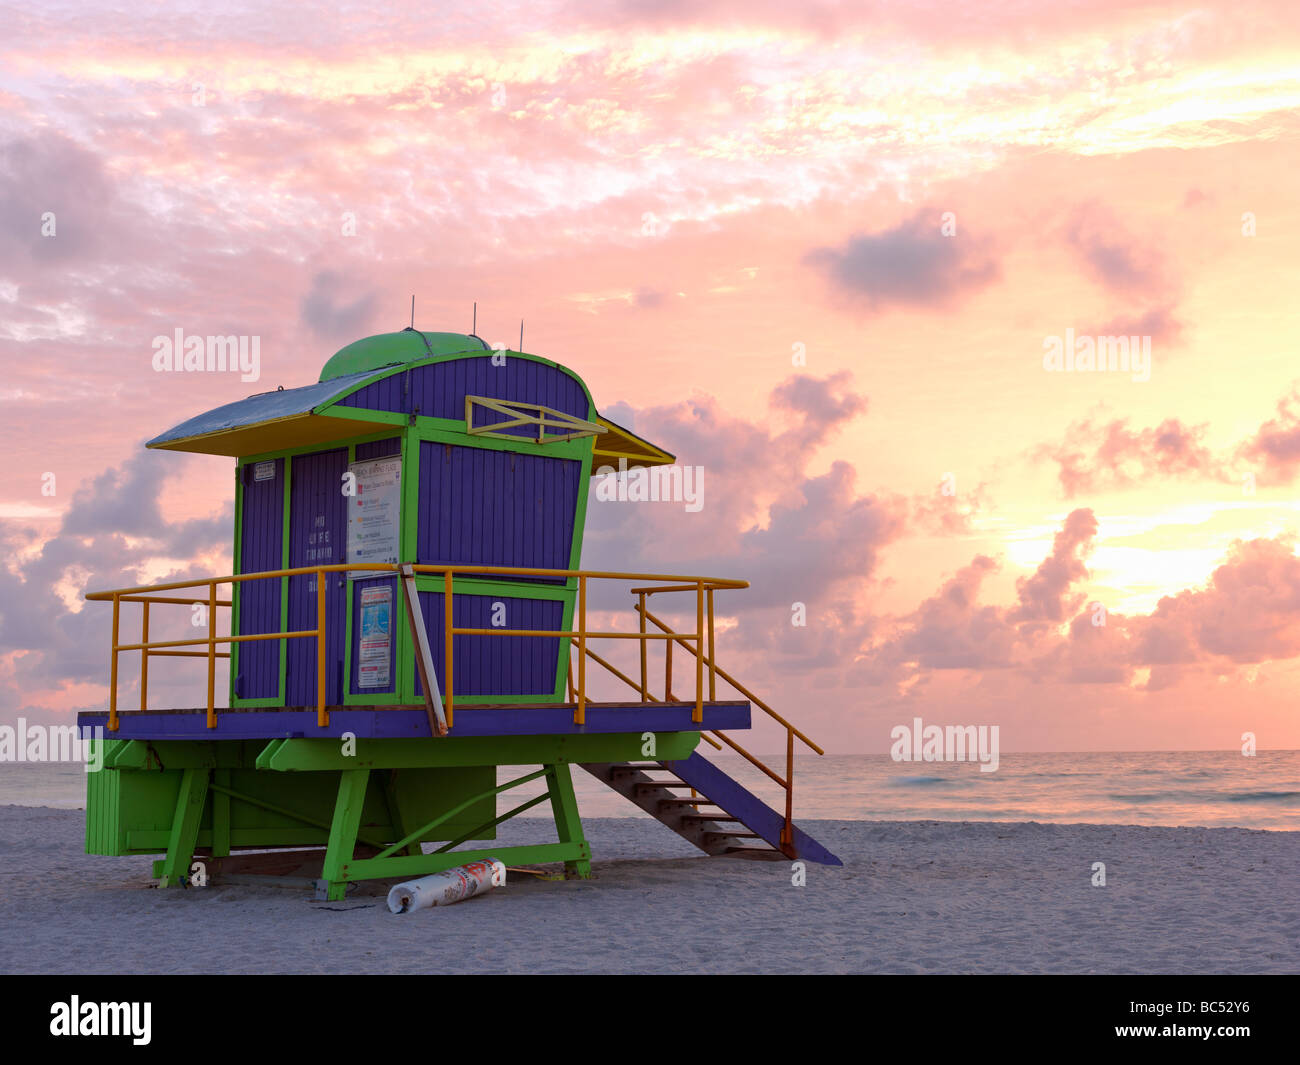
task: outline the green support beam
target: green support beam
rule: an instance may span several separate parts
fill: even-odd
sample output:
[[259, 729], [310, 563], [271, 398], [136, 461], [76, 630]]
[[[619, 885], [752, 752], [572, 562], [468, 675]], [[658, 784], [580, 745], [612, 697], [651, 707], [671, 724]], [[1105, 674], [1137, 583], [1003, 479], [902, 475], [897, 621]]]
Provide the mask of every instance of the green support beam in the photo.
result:
[[[573, 787], [570, 766], [566, 763], [557, 763], [548, 767], [547, 781], [558, 838], [562, 844], [581, 843], [586, 846], [577, 802]], [[590, 856], [565, 861], [565, 873], [567, 878], [589, 879], [591, 875]]]
[[161, 877], [162, 885], [167, 887], [184, 886], [194, 854], [203, 808], [207, 799], [210, 769], [184, 769], [182, 776]]
[[213, 808], [212, 823], [212, 857], [225, 857], [230, 855], [231, 845], [231, 796], [229, 788], [231, 774], [229, 769], [214, 769], [212, 773]]
[[322, 877], [329, 900], [338, 901], [344, 897], [347, 864], [353, 859], [366, 790], [370, 774], [370, 769], [350, 769], [341, 774], [334, 815], [324, 860]]
[[[642, 733], [604, 733], [594, 734], [418, 739], [357, 739], [355, 755], [344, 755], [336, 739], [285, 739], [272, 751], [269, 746], [258, 759], [258, 767], [285, 772], [390, 768], [491, 765], [548, 765], [558, 763], [606, 762], [644, 760]], [[658, 760], [677, 760], [687, 758], [699, 743], [699, 732], [663, 732], [654, 734]]]
[[[590, 847], [584, 841], [580, 843], [556, 843], [525, 846], [507, 846], [468, 851], [454, 851], [437, 854], [425, 854], [418, 857], [405, 856], [382, 859], [358, 859], [346, 864], [345, 871], [348, 880], [418, 877], [444, 871], [472, 861], [488, 858], [497, 858], [509, 865], [536, 864], [590, 862]], [[342, 898], [342, 884], [330, 884], [330, 890], [341, 889], [329, 897], [336, 900]]]
[[[131, 803], [99, 853], [166, 852], [155, 868], [161, 885], [184, 886], [198, 846], [221, 858], [239, 849], [326, 845], [320, 888], [325, 898], [341, 900], [350, 881], [428, 875], [489, 855], [513, 864], [562, 863], [567, 877], [591, 876], [591, 850], [584, 836], [570, 770], [573, 762], [643, 761], [644, 733], [628, 733], [358, 740], [349, 756], [337, 739], [284, 738], [267, 741], [127, 741], [112, 745], [106, 758]], [[453, 849], [494, 838], [496, 826], [549, 800], [558, 841], [551, 843], [469, 850]], [[686, 759], [699, 743], [699, 732], [654, 733], [657, 759]], [[491, 796], [544, 777], [544, 793], [497, 815]], [[505, 784], [495, 785], [494, 766], [540, 767]], [[421, 841], [437, 842], [439, 828], [447, 842], [425, 855]], [[430, 788], [442, 789], [447, 798], [441, 805], [429, 802]], [[358, 843], [374, 848], [357, 857]], [[371, 779], [378, 787], [366, 802]]]

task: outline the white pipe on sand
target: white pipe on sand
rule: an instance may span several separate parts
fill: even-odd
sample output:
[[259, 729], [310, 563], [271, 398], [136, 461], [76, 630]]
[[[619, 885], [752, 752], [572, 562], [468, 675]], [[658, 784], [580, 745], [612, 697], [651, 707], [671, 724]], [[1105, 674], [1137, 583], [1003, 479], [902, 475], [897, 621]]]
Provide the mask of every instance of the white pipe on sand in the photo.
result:
[[396, 885], [389, 892], [387, 900], [391, 913], [398, 914], [440, 905], [448, 905], [506, 884], [506, 867], [499, 859], [489, 858]]

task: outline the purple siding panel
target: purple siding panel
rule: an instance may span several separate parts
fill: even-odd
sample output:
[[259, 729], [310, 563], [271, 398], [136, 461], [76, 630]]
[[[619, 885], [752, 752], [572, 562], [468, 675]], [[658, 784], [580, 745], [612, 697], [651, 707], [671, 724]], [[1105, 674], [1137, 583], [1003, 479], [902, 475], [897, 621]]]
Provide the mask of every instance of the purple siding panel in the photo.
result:
[[452, 360], [414, 369], [409, 372], [411, 381], [410, 393], [414, 412], [421, 415], [463, 420], [465, 396], [471, 395], [541, 404], [585, 419], [589, 416], [589, 403], [581, 385], [574, 377], [556, 367], [526, 359], [507, 358], [504, 366], [494, 366], [489, 353], [479, 357]]
[[400, 370], [389, 376], [367, 385], [340, 401], [338, 405], [403, 413], [410, 413], [407, 394], [407, 371]]
[[401, 437], [393, 437], [392, 438], [364, 443], [360, 443], [355, 446], [355, 456], [358, 461], [397, 455], [401, 453]]
[[[466, 394], [538, 404], [586, 419], [593, 415], [584, 389], [577, 379], [557, 367], [525, 359], [508, 357], [504, 366], [493, 366], [490, 352], [480, 356], [459, 358], [400, 371], [367, 386], [340, 401], [340, 405], [459, 420], [463, 419]], [[525, 428], [520, 435], [529, 435]]]
[[[454, 694], [459, 695], [541, 695], [554, 693], [560, 652], [560, 638], [459, 635], [454, 638]], [[491, 629], [495, 602], [505, 605], [505, 629], [562, 629], [564, 603], [559, 601], [527, 599], [492, 594], [479, 596], [457, 593], [453, 603], [453, 620], [456, 627]], [[444, 594], [420, 591], [419, 596], [439, 685], [445, 693], [445, 661]], [[422, 697], [423, 689], [417, 673], [415, 680], [417, 694]]]
[[[347, 448], [292, 457], [290, 469], [290, 526], [289, 567], [346, 562], [346, 498], [342, 493], [342, 477], [347, 467]], [[340, 704], [342, 691], [345, 593], [346, 575], [342, 572], [326, 574], [327, 704]], [[286, 692], [286, 705], [314, 705], [317, 698], [316, 639], [303, 638], [288, 640]], [[314, 629], [317, 624], [316, 575], [309, 574], [289, 578], [288, 630]]]
[[[255, 463], [241, 466], [242, 509], [239, 573], [248, 573], [280, 569], [282, 564], [284, 459], [274, 459], [274, 478], [255, 481]], [[279, 641], [256, 641], [237, 645], [237, 668], [234, 691], [237, 698], [276, 698], [279, 694]], [[281, 578], [241, 582], [236, 586], [239, 603], [241, 635], [280, 631]]]
[[581, 467], [578, 461], [425, 441], [421, 442], [417, 561], [426, 564], [473, 564], [567, 569], [570, 559]]

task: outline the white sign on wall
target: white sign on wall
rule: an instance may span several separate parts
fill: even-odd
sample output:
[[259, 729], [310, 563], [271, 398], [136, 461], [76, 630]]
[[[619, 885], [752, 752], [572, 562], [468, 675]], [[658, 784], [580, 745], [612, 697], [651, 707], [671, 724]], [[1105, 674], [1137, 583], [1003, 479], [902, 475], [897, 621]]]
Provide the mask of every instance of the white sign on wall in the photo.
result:
[[392, 591], [391, 587], [369, 587], [360, 589], [360, 620], [358, 641], [358, 688], [391, 687], [390, 663], [392, 631], [391, 617]]
[[[354, 494], [348, 500], [347, 545], [346, 560], [347, 564], [396, 563], [399, 559], [400, 531], [401, 457], [391, 456], [383, 458], [357, 461], [348, 465]], [[386, 575], [381, 572], [367, 571], [349, 571], [349, 578], [354, 579]]]

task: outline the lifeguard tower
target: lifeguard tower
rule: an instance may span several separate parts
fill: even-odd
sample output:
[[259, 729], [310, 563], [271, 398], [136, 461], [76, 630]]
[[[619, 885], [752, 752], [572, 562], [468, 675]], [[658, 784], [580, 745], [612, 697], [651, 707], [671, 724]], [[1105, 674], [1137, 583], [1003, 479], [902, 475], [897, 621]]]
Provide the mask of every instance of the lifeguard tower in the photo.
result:
[[[97, 855], [163, 854], [154, 871], [164, 887], [185, 884], [196, 856], [215, 869], [237, 869], [238, 852], [283, 850], [289, 864], [316, 862], [318, 895], [341, 899], [349, 881], [430, 874], [489, 854], [514, 865], [562, 863], [567, 875], [588, 877], [592, 867], [569, 772], [576, 763], [709, 854], [840, 862], [792, 822], [794, 742], [822, 750], [721, 668], [714, 649], [714, 596], [748, 587], [745, 581], [707, 577], [583, 571], [580, 558], [590, 477], [599, 467], [669, 465], [675, 457], [598, 414], [585, 383], [570, 369], [531, 354], [492, 350], [476, 336], [407, 330], [360, 339], [332, 356], [315, 384], [261, 393], [198, 415], [150, 441], [147, 447], [235, 458], [234, 575], [86, 594], [113, 605], [109, 711], [79, 714], [81, 728], [106, 730], [105, 770], [88, 776], [86, 851]], [[149, 662], [172, 657], [206, 660], [206, 706], [149, 708]], [[547, 800], [555, 817], [556, 843], [460, 850], [466, 842], [495, 840], [497, 826]], [[784, 791], [784, 810], [775, 810], [695, 750], [702, 741], [739, 752]], [[728, 733], [750, 727], [755, 706], [785, 728], [783, 774], [743, 749]], [[633, 593], [631, 626], [596, 632], [588, 595], [619, 581]], [[632, 689], [626, 702], [589, 698], [591, 666]], [[678, 631], [650, 608], [661, 595], [687, 601], [688, 631]], [[136, 709], [119, 707], [119, 665], [125, 655], [138, 664]], [[497, 797], [531, 781], [545, 782], [543, 793], [500, 814]], [[632, 651], [640, 665], [617, 666], [595, 648], [605, 639]], [[205, 627], [160, 633], [163, 606]], [[216, 705], [218, 658], [229, 658], [228, 705]], [[529, 771], [499, 784], [497, 766], [523, 766]], [[740, 698], [719, 699], [718, 684], [729, 685]], [[122, 634], [136, 620], [139, 638]]]

